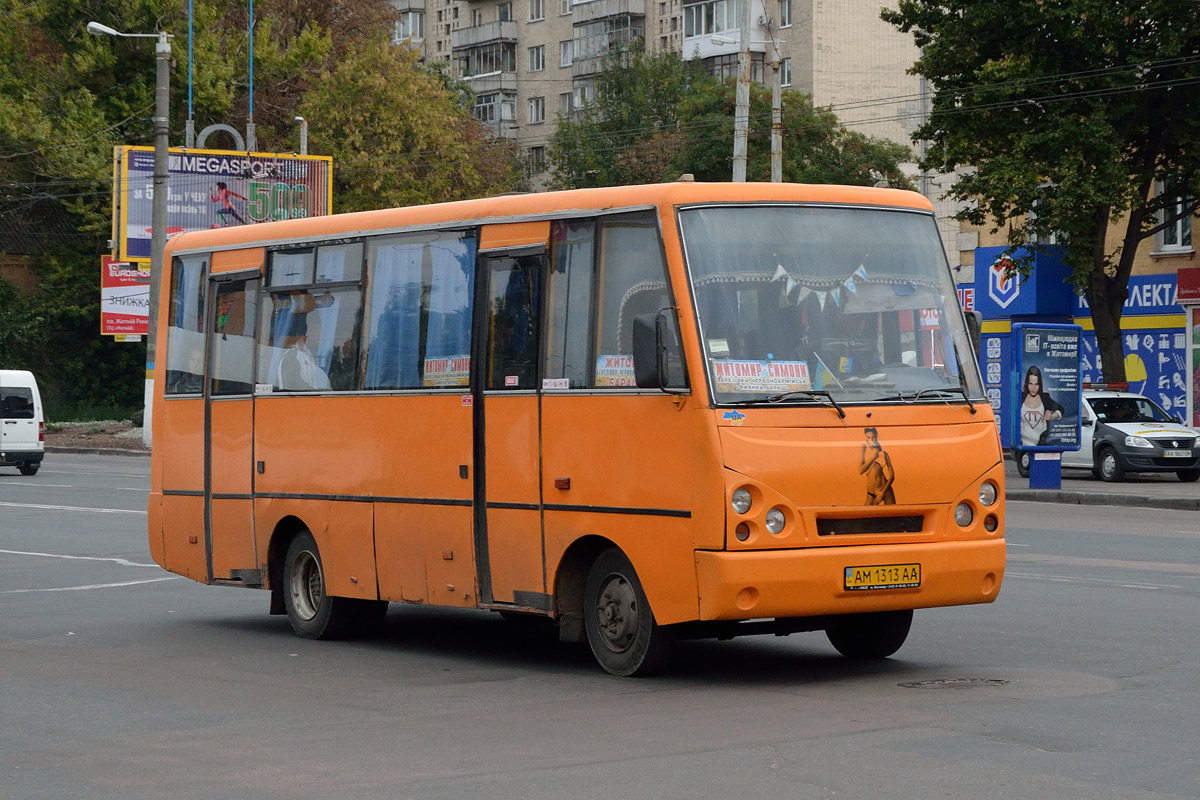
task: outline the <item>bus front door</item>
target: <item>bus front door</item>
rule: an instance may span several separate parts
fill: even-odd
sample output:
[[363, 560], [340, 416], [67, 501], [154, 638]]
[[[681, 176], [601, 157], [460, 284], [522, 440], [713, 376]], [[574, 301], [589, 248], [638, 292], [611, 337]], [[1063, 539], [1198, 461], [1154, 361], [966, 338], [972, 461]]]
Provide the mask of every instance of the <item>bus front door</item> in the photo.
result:
[[545, 260], [542, 248], [482, 256], [481, 261], [486, 284], [480, 336], [484, 350], [481, 375], [476, 378], [475, 537], [480, 597], [483, 604], [512, 604], [517, 607], [549, 609], [545, 583], [540, 486], [540, 429], [538, 381], [541, 282]]
[[209, 581], [234, 582], [254, 586], [263, 584], [256, 557], [253, 515], [253, 412], [255, 333], [258, 312], [259, 280], [241, 275], [214, 275], [210, 289], [208, 376], [205, 392], [205, 455], [204, 466], [205, 540]]

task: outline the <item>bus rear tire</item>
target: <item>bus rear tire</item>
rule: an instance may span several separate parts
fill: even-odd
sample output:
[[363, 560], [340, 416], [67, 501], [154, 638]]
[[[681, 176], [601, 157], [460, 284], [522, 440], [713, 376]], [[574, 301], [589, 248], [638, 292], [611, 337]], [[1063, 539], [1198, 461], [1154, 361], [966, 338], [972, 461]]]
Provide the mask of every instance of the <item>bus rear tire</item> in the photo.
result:
[[840, 617], [826, 629], [826, 635], [832, 645], [845, 657], [855, 659], [882, 659], [893, 655], [904, 643], [910, 630], [913, 614], [912, 610], [851, 614]]
[[[336, 639], [362, 632], [373, 621], [361, 606], [362, 601], [328, 595], [320, 553], [314, 538], [308, 531], [303, 531], [290, 543], [284, 563], [283, 593], [286, 612], [293, 631], [304, 639]], [[382, 615], [378, 615], [377, 622], [382, 624]], [[386, 613], [386, 602], [382, 609]]]
[[639, 580], [629, 559], [618, 548], [610, 548], [599, 555], [590, 569], [585, 586], [584, 605], [584, 625], [591, 650], [598, 663], [611, 674], [623, 677], [645, 676], [661, 669], [669, 659], [672, 642], [670, 633], [658, 626]]

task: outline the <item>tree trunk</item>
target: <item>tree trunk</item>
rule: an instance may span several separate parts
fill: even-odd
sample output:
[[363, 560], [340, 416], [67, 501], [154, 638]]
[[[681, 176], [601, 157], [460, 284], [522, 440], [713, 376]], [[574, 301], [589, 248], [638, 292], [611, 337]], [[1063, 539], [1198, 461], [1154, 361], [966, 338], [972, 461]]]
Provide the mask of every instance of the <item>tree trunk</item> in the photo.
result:
[[[1093, 210], [1092, 231], [1092, 267], [1084, 293], [1090, 307], [1101, 365], [1102, 376], [1106, 383], [1125, 382], [1126, 377], [1120, 326], [1121, 315], [1127, 294], [1128, 270], [1132, 263], [1132, 252], [1126, 265], [1126, 248], [1122, 252], [1121, 265], [1112, 278], [1105, 273], [1105, 239], [1110, 213], [1109, 206]], [[1123, 275], [1121, 267], [1126, 267]]]

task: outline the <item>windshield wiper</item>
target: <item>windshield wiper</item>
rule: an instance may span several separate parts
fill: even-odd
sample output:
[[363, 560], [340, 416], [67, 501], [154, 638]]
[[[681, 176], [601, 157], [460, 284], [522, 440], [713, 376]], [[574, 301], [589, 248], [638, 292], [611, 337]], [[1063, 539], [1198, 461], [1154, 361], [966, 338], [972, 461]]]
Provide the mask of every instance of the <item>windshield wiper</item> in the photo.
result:
[[818, 390], [795, 390], [779, 394], [769, 396], [765, 399], [770, 403], [779, 403], [799, 396], [813, 398], [823, 398], [829, 401], [829, 403], [837, 412], [840, 418], [846, 418], [845, 412], [828, 391]]
[[959, 394], [964, 398], [971, 411], [972, 415], [977, 414], [977, 410], [966, 389], [960, 386], [948, 386], [944, 387], [934, 387], [907, 394], [903, 393], [881, 398], [880, 400], [890, 400], [913, 401], [936, 393], [941, 394]]

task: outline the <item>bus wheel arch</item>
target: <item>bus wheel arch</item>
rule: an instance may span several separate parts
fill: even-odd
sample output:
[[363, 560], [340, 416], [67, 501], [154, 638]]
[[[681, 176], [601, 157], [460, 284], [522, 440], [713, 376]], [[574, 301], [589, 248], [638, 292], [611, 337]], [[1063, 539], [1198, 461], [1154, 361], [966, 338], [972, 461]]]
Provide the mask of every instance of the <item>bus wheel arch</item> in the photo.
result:
[[286, 516], [277, 522], [271, 536], [267, 557], [267, 572], [268, 584], [271, 594], [271, 605], [270, 612], [273, 616], [286, 614], [283, 591], [285, 559], [292, 540], [302, 532], [308, 532], [308, 528], [302, 520], [294, 516]]
[[589, 535], [573, 542], [563, 554], [556, 571], [554, 585], [555, 618], [558, 625], [560, 641], [581, 643], [587, 641], [583, 620], [584, 594], [587, 577], [592, 565], [601, 553], [615, 546], [612, 541], [597, 535]]

